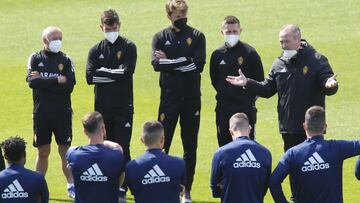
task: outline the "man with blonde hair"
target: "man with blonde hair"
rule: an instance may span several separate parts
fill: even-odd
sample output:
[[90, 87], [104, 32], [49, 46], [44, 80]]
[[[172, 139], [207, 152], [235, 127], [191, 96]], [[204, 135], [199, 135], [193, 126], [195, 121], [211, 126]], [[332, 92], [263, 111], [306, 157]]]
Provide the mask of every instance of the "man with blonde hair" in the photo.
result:
[[74, 198], [74, 193], [73, 180], [71, 174], [66, 166], [65, 154], [72, 142], [72, 119], [71, 96], [75, 83], [75, 77], [74, 66], [70, 57], [61, 51], [62, 39], [62, 33], [60, 28], [51, 26], [44, 29], [42, 34], [42, 38], [44, 49], [31, 55], [28, 60], [26, 80], [33, 93], [33, 126], [34, 134], [33, 145], [39, 150], [36, 159], [35, 170], [45, 175], [48, 168], [48, 159], [51, 148], [51, 141], [52, 133], [54, 133], [58, 148], [58, 152], [61, 159], [62, 169], [68, 183], [67, 187], [68, 191], [68, 196]]
[[200, 86], [200, 74], [203, 70], [205, 62], [206, 53], [205, 44], [205, 37], [203, 33], [187, 25], [187, 17], [188, 7], [185, 0], [169, 0], [165, 6], [168, 19], [171, 21], [171, 26], [160, 31], [153, 37], [152, 46], [152, 64], [155, 71], [160, 72], [160, 78], [161, 96], [158, 114], [158, 119], [164, 127], [165, 133], [165, 138], [164, 149], [168, 154], [175, 129], [180, 116], [181, 136], [184, 152], [183, 157], [186, 163], [186, 182], [185, 186], [186, 190], [183, 197], [183, 202], [192, 202], [190, 192], [195, 171], [197, 147], [198, 133], [200, 122], [201, 99]]

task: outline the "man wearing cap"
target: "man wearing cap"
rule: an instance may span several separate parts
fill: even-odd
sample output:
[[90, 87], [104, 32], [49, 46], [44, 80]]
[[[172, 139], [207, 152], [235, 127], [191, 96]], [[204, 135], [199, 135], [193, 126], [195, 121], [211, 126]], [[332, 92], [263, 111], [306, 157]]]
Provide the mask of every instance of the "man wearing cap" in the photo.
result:
[[135, 44], [129, 40], [119, 35], [120, 25], [121, 25], [117, 11], [110, 9], [103, 12], [101, 16], [101, 23], [100, 27], [106, 38], [101, 41], [90, 49], [87, 62], [86, 71], [86, 80], [89, 85], [94, 85], [95, 101], [95, 110], [101, 113], [104, 119], [106, 130], [106, 139], [117, 143], [121, 145], [123, 149], [125, 158], [125, 163], [130, 160], [130, 153], [129, 146], [132, 132], [133, 116], [134, 107], [133, 106], [133, 76], [135, 69], [137, 53]]
[[270, 178], [270, 182], [269, 187], [275, 203], [285, 203], [287, 201], [282, 189], [281, 184], [287, 175], [291, 175], [293, 183], [293, 198], [294, 202], [309, 202], [314, 203], [343, 202], [342, 183], [343, 164], [344, 160], [360, 154], [360, 140], [325, 140], [323, 135], [326, 129], [325, 111], [323, 107], [317, 106], [313, 106], [306, 111], [305, 118], [303, 126], [307, 135], [306, 141], [294, 147], [289, 149], [281, 159]]
[[254, 203], [262, 203], [267, 192], [269, 179], [271, 172], [271, 167], [272, 159], [270, 151], [255, 141], [250, 139], [249, 136], [251, 129], [247, 115], [243, 113], [236, 113], [229, 120], [230, 131], [233, 141], [221, 147], [216, 151], [212, 161], [211, 186], [213, 197], [221, 197], [221, 203], [235, 203], [239, 202]]
[[190, 192], [195, 171], [197, 147], [198, 133], [200, 122], [201, 97], [200, 88], [200, 74], [203, 70], [206, 55], [205, 42], [205, 37], [203, 33], [187, 25], [187, 15], [188, 7], [185, 0], [169, 0], [166, 5], [167, 18], [171, 21], [172, 25], [154, 35], [152, 43], [152, 64], [155, 71], [160, 72], [160, 79], [161, 95], [160, 104], [158, 112], [158, 119], [164, 127], [165, 133], [165, 140], [164, 149], [168, 154], [175, 129], [180, 116], [181, 136], [184, 152], [183, 157], [186, 163], [186, 182], [185, 186], [186, 190], [182, 200], [184, 202], [192, 202]]
[[211, 82], [217, 93], [216, 96], [217, 103], [216, 108], [216, 120], [218, 145], [222, 146], [232, 141], [232, 138], [229, 131], [229, 120], [232, 115], [238, 112], [244, 112], [248, 116], [250, 124], [252, 127], [249, 137], [253, 140], [255, 137], [255, 129], [257, 110], [255, 106], [256, 96], [255, 94], [249, 92], [244, 88], [231, 85], [226, 81], [226, 76], [237, 74], [239, 68], [249, 77], [257, 81], [262, 81], [264, 78], [264, 73], [262, 63], [260, 57], [254, 48], [244, 42], [240, 41], [239, 37], [242, 31], [239, 19], [234, 16], [226, 16], [223, 21], [221, 27], [221, 32], [225, 40], [225, 44], [213, 52], [210, 61], [210, 70]]
[[47, 27], [42, 34], [42, 40], [44, 45], [44, 49], [31, 55], [28, 59], [26, 80], [33, 93], [33, 127], [34, 132], [33, 145], [39, 150], [36, 159], [35, 170], [45, 175], [48, 168], [48, 160], [51, 149], [51, 141], [52, 133], [54, 133], [56, 142], [58, 146], [58, 152], [61, 158], [62, 170], [67, 180], [68, 196], [74, 198], [74, 190], [72, 176], [66, 165], [65, 155], [72, 142], [72, 119], [71, 96], [75, 83], [75, 77], [74, 66], [70, 57], [61, 51], [62, 39], [62, 31], [57, 27]]

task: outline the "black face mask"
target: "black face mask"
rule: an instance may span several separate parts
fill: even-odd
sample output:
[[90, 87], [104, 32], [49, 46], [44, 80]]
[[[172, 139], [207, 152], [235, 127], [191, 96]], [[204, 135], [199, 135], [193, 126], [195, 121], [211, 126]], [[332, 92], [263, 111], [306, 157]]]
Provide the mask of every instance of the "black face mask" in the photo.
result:
[[181, 30], [185, 28], [187, 23], [187, 18], [182, 18], [175, 20], [173, 24], [175, 27]]

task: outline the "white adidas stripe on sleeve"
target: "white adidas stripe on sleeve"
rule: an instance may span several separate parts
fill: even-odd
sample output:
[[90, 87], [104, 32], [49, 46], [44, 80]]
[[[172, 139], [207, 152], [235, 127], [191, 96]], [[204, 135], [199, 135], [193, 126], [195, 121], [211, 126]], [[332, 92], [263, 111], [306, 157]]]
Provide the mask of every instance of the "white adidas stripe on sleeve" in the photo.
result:
[[159, 59], [159, 63], [160, 65], [169, 64], [174, 64], [184, 62], [187, 60], [186, 57], [179, 57], [181, 58], [173, 59]]

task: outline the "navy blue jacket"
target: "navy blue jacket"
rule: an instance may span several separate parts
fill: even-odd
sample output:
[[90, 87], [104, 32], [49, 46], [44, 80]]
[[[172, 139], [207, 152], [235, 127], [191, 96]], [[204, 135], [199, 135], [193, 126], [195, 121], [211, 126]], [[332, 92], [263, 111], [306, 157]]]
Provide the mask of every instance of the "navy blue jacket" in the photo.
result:
[[[215, 154], [212, 163], [212, 170], [210, 186], [214, 197], [221, 197], [221, 202], [226, 203], [262, 203], [268, 188], [268, 182], [271, 172], [271, 161], [272, 163], [271, 153], [264, 147], [255, 141], [251, 140], [247, 137], [239, 137], [233, 141], [219, 148]], [[223, 184], [223, 189], [218, 185]]]
[[4, 170], [0, 172], [0, 195], [1, 193], [0, 202], [3, 203], [45, 203], [49, 202], [49, 193], [47, 185], [44, 176], [40, 174], [25, 168], [23, 164], [13, 164]]
[[276, 203], [282, 203], [287, 201], [282, 190], [281, 184], [287, 175], [291, 175], [294, 186], [294, 197], [297, 202], [316, 203], [336, 203], [343, 202], [342, 187], [342, 173], [343, 161], [346, 159], [360, 154], [360, 141], [330, 140], [324, 140], [324, 136], [320, 135], [308, 139], [302, 143], [288, 150], [282, 158], [270, 178], [270, 187], [271, 193]]
[[69, 149], [66, 155], [66, 158], [69, 164], [74, 180], [76, 197], [75, 200], [78, 203], [96, 203], [100, 202], [113, 203], [117, 203], [119, 195], [120, 176], [123, 170], [124, 159], [122, 151], [108, 148], [103, 145], [99, 144], [97, 145], [87, 145]]
[[125, 180], [135, 198], [136, 203], [179, 203], [180, 185], [185, 185], [185, 163], [183, 159], [167, 155], [160, 149], [149, 149], [141, 156], [127, 163], [125, 170]]
[[358, 180], [360, 180], [360, 156], [356, 163], [355, 170], [355, 175]]

